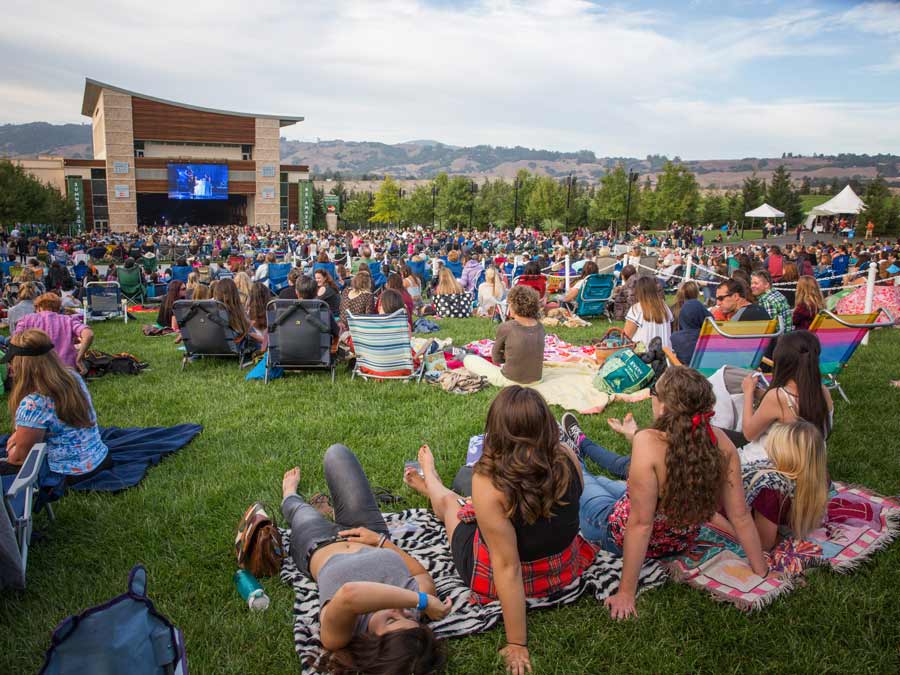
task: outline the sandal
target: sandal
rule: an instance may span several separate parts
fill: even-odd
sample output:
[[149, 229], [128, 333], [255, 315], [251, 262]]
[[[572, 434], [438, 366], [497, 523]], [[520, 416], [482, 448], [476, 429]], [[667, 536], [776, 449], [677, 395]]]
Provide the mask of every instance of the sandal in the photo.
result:
[[384, 487], [373, 487], [372, 490], [374, 496], [379, 504], [388, 505], [399, 503], [405, 501], [403, 497], [392, 493]]
[[323, 493], [317, 493], [311, 497], [308, 503], [325, 518], [333, 520], [334, 518], [334, 511], [330, 496]]

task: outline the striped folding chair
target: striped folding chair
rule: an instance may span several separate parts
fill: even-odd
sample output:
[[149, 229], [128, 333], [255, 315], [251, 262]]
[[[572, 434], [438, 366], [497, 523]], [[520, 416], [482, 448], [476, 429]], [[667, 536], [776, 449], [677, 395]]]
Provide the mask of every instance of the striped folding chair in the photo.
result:
[[424, 370], [424, 358], [415, 359], [411, 348], [409, 323], [405, 310], [401, 309], [389, 315], [354, 315], [348, 312], [347, 319], [356, 360], [351, 380], [358, 374], [365, 379], [399, 379], [407, 381], [411, 379], [421, 380]]
[[[862, 314], [846, 314], [838, 315], [823, 309], [814, 319], [809, 329], [819, 340], [821, 347], [820, 368], [824, 384], [830, 389], [835, 389], [849, 404], [849, 400], [836, 377], [844, 368], [869, 330], [880, 327], [889, 326], [895, 323], [894, 317], [883, 307], [875, 311]], [[876, 321], [881, 311], [887, 316], [888, 323]]]
[[[782, 334], [783, 330], [776, 319], [760, 321], [737, 321], [717, 323], [710, 317], [702, 325], [690, 366], [708, 378], [723, 366], [729, 366], [753, 370], [758, 368], [772, 340]], [[681, 365], [668, 349], [667, 354], [674, 363]]]

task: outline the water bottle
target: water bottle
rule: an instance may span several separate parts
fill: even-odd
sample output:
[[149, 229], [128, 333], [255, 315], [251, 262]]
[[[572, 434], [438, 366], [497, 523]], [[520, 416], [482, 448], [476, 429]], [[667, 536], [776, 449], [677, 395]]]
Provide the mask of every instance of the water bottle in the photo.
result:
[[268, 608], [270, 600], [256, 578], [249, 571], [240, 568], [234, 575], [234, 582], [241, 597], [247, 602], [248, 606], [251, 611], [263, 611]]

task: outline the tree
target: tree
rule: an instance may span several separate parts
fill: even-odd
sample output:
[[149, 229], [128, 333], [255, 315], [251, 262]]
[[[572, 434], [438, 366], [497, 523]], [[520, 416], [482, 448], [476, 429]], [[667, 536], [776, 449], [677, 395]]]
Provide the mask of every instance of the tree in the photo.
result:
[[444, 223], [449, 227], [459, 227], [468, 226], [470, 214], [470, 210], [474, 197], [471, 180], [465, 176], [454, 176], [446, 182], [446, 186], [439, 194], [439, 203]]
[[375, 195], [372, 216], [368, 219], [372, 222], [385, 224], [390, 223], [398, 223], [401, 216], [401, 201], [399, 184], [389, 176], [385, 176], [383, 183]]
[[803, 218], [802, 202], [798, 193], [793, 187], [791, 180], [791, 175], [786, 169], [784, 165], [779, 165], [774, 172], [771, 185], [767, 188], [766, 200], [768, 204], [779, 210], [784, 212], [786, 221], [789, 227], [797, 226]]
[[645, 182], [639, 198], [639, 207], [637, 213], [642, 227], [647, 228], [651, 228], [658, 224], [656, 205], [656, 194], [648, 176]]
[[710, 194], [703, 199], [702, 208], [702, 214], [699, 221], [703, 224], [712, 224], [718, 227], [725, 223], [728, 219], [727, 212], [727, 203], [723, 197], [715, 194]]
[[514, 187], [511, 183], [499, 178], [494, 181], [487, 180], [481, 186], [476, 196], [475, 207], [475, 225], [481, 229], [485, 228], [492, 224], [499, 227], [508, 227], [512, 221], [513, 213], [513, 195]]
[[[599, 224], [624, 223], [626, 216], [626, 210], [628, 195], [628, 186], [629, 176], [626, 172], [623, 165], [619, 164], [613, 170], [602, 177], [600, 187], [596, 192], [589, 213], [591, 221]], [[630, 215], [639, 216], [640, 190], [632, 185]]]
[[354, 193], [342, 207], [341, 217], [345, 221], [359, 227], [364, 227], [368, 222], [372, 214], [370, 207], [370, 195], [367, 193]]
[[430, 225], [432, 221], [432, 185], [418, 185], [413, 190], [408, 197], [402, 200], [401, 205], [401, 210], [402, 220], [410, 225]]
[[[751, 176], [744, 179], [741, 192], [744, 212], [754, 209], [762, 205], [765, 200], [766, 191], [764, 182], [759, 179], [754, 171]], [[741, 218], [743, 218], [743, 213], [741, 213]]]
[[548, 221], [563, 221], [565, 213], [565, 194], [559, 183], [554, 179], [548, 176], [539, 176], [535, 180], [534, 186], [529, 195], [525, 210], [526, 218], [533, 225], [543, 225]]
[[331, 187], [330, 194], [333, 195], [338, 196], [340, 200], [341, 208], [346, 204], [349, 199], [348, 192], [343, 181], [338, 177], [336, 183]]
[[898, 200], [891, 195], [890, 190], [883, 176], [878, 174], [874, 180], [869, 183], [863, 196], [866, 207], [861, 213], [859, 219], [860, 223], [867, 223], [871, 220], [875, 226], [875, 233], [879, 235], [895, 233], [900, 225], [900, 214], [898, 214]]
[[73, 202], [64, 197], [59, 190], [36, 179], [19, 166], [7, 161], [0, 161], [0, 224], [11, 225], [15, 223], [50, 224], [58, 227], [74, 221], [76, 216]]
[[656, 216], [664, 222], [677, 221], [682, 224], [695, 222], [700, 199], [699, 187], [695, 177], [684, 165], [668, 162], [658, 178], [656, 194]]

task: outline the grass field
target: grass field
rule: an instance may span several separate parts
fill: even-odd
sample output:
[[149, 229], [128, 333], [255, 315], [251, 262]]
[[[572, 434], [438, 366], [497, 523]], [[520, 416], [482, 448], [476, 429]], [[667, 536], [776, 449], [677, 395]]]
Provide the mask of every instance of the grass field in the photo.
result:
[[830, 195], [801, 195], [801, 203], [804, 214], [808, 214], [811, 209], [824, 203], [833, 197]]
[[[246, 382], [233, 361], [198, 361], [179, 373], [180, 356], [169, 338], [143, 338], [139, 322], [98, 324], [96, 347], [108, 352], [129, 351], [150, 362], [152, 369], [137, 377], [108, 377], [90, 384], [101, 424], [127, 426], [200, 422], [206, 429], [191, 445], [151, 470], [141, 485], [120, 494], [72, 494], [57, 504], [55, 523], [40, 515], [36, 524], [44, 536], [31, 550], [28, 591], [0, 596], [0, 673], [36, 673], [54, 627], [64, 617], [123, 592], [130, 567], [140, 560], [149, 568], [149, 597], [184, 631], [192, 673], [270, 674], [299, 672], [291, 631], [292, 592], [276, 578], [262, 580], [273, 604], [267, 612], [251, 614], [232, 586], [234, 528], [245, 507], [258, 498], [277, 508], [283, 470], [298, 463], [304, 472], [300, 489], [308, 494], [324, 488], [320, 459], [329, 444], [340, 441], [356, 450], [373, 483], [407, 496], [406, 506], [426, 506], [401, 484], [403, 463], [425, 439], [435, 451], [439, 469], [447, 481], [463, 461], [469, 436], [480, 431], [494, 391], [456, 397], [429, 385], [353, 381], [342, 367], [333, 386], [325, 374], [291, 375], [268, 385]], [[745, 614], [684, 586], [668, 584], [638, 599], [639, 620], [614, 624], [596, 600], [584, 599], [575, 606], [529, 616], [531, 652], [536, 673], [666, 672], [900, 673], [900, 544], [894, 545], [848, 576], [821, 571], [811, 574], [807, 585], [758, 614]], [[882, 331], [856, 354], [843, 382], [853, 404], [837, 401], [835, 431], [829, 443], [829, 469], [834, 479], [863, 484], [885, 494], [900, 493], [900, 390], [889, 387], [889, 378], [900, 378], [900, 331]], [[497, 650], [503, 639], [500, 630], [450, 643], [450, 673], [482, 675], [501, 671]], [[441, 336], [452, 336], [457, 344], [494, 334], [494, 325], [482, 319], [443, 320]], [[604, 416], [582, 420], [588, 434], [623, 452], [626, 446], [605, 427]], [[592, 329], [556, 330], [564, 339], [583, 344], [606, 328], [600, 321]], [[620, 417], [629, 407], [617, 403], [607, 412]], [[644, 424], [650, 413], [646, 404], [636, 410]]]

